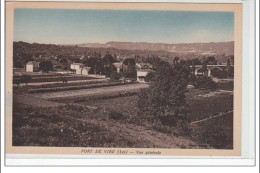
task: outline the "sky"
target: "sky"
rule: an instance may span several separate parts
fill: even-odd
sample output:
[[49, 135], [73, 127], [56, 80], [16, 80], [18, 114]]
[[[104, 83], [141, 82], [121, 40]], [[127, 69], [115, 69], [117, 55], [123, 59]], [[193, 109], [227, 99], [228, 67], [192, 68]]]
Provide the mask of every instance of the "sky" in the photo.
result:
[[196, 43], [219, 42], [234, 41], [234, 14], [231, 12], [214, 12], [170, 11], [118, 10], [82, 10], [52, 9], [14, 9], [14, 41], [22, 41], [32, 43], [69, 44], [92, 43], [105, 43], [111, 41], [134, 42], [169, 43]]

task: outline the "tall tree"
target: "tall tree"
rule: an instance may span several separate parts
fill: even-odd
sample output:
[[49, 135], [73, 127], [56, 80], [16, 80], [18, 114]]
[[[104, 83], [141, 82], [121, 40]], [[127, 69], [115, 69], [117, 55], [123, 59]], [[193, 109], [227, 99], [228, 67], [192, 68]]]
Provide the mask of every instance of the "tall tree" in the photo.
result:
[[139, 95], [138, 106], [140, 113], [151, 116], [152, 118], [160, 120], [162, 124], [175, 126], [178, 122], [187, 120], [188, 106], [186, 102], [186, 98], [185, 94], [187, 90], [188, 81], [191, 73], [190, 70], [189, 65], [184, 62], [179, 62], [172, 66], [165, 62], [161, 62], [159, 67], [154, 74], [153, 79], [149, 88], [147, 89], [142, 89]]
[[136, 63], [134, 59], [135, 58], [126, 58], [123, 62], [123, 76], [127, 78], [136, 78]]

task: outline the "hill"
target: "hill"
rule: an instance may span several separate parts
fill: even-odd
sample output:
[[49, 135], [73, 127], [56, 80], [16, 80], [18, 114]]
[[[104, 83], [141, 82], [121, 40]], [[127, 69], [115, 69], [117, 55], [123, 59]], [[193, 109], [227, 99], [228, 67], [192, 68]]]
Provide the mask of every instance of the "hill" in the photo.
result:
[[136, 42], [108, 42], [104, 44], [94, 43], [88, 43], [78, 44], [77, 46], [81, 47], [98, 48], [111, 48], [129, 50], [141, 50], [158, 51], [162, 51], [178, 53], [193, 53], [205, 55], [223, 55], [221, 54], [230, 55], [234, 55], [234, 42], [232, 41], [230, 42], [222, 42], [200, 43], [190, 43], [172, 44], [158, 43]]

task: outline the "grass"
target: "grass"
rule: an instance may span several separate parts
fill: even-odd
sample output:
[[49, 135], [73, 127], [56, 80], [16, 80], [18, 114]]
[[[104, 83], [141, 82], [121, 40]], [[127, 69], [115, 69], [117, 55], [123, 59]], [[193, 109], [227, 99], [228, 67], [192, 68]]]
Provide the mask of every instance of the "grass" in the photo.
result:
[[18, 107], [14, 107], [13, 122], [13, 146], [38, 146], [75, 147], [113, 147], [117, 146], [126, 147], [131, 147], [134, 143], [126, 139], [122, 139], [121, 137], [117, 137], [116, 133], [109, 132], [101, 126], [97, 124], [90, 123], [87, 121], [81, 121], [76, 118], [83, 118], [79, 114], [80, 111], [84, 112], [85, 117], [88, 109], [78, 109], [83, 107], [77, 107], [77, 114], [70, 109], [65, 110], [62, 106], [62, 112], [57, 108], [49, 108], [41, 109]]
[[103, 109], [99, 110], [84, 106], [75, 104], [71, 104], [52, 108], [35, 108], [25, 107], [18, 104], [15, 104], [13, 112], [13, 134], [12, 139], [14, 146], [44, 146], [67, 147], [100, 147], [145, 148], [178, 148], [181, 146], [187, 148], [190, 146], [196, 146], [196, 143], [190, 140], [183, 138], [179, 138], [147, 129], [143, 127], [120, 122], [118, 115], [111, 115], [115, 112], [108, 111], [107, 114]]
[[191, 126], [192, 130], [191, 135], [190, 133], [191, 138], [198, 142], [199, 143], [205, 145], [205, 144], [213, 147], [217, 149], [224, 149], [222, 148], [228, 149], [232, 149], [233, 147], [233, 113], [230, 113], [223, 116], [211, 119]]
[[234, 89], [234, 81], [223, 81], [222, 83], [222, 81], [218, 83], [218, 87], [219, 89], [233, 91]]
[[[191, 122], [192, 121], [198, 120], [212, 116], [213, 116], [221, 112], [226, 112], [233, 109], [233, 95], [229, 93], [215, 91], [213, 95], [211, 91], [207, 90], [202, 91], [195, 89], [191, 89], [187, 94], [187, 101], [190, 108], [190, 112], [187, 119]], [[76, 101], [81, 103], [81, 104], [105, 108], [113, 110], [117, 110], [117, 111], [122, 113], [128, 117], [133, 117], [137, 116], [138, 109], [137, 108], [137, 104], [138, 96], [133, 94], [129, 96], [128, 95], [124, 95], [116, 97], [108, 97], [104, 99], [100, 98], [95, 100], [95, 95], [92, 99], [86, 100], [86, 99]]]
[[207, 90], [205, 91], [197, 90], [195, 89], [190, 91], [187, 95], [187, 104], [188, 102], [190, 108], [189, 121], [193, 121], [198, 120], [216, 115], [221, 112], [227, 112], [231, 110], [233, 110], [233, 94], [231, 93], [222, 92], [218, 91], [212, 92]]
[[[13, 145], [18, 146], [51, 146], [110, 147], [166, 147], [173, 146], [181, 148], [190, 148], [187, 141], [176, 143], [176, 140], [175, 127], [167, 127], [153, 120], [148, 116], [142, 115], [138, 115], [137, 102], [138, 98], [135, 91], [130, 91], [121, 92], [105, 92], [97, 95], [93, 94], [79, 98], [75, 98], [71, 100], [67, 98], [58, 98], [57, 100], [64, 103], [73, 101], [80, 104], [68, 104], [64, 106], [49, 108], [35, 108], [27, 107], [17, 104], [14, 105], [13, 122]], [[233, 114], [223, 116], [199, 123], [190, 125], [190, 133], [188, 138], [200, 144], [200, 146], [193, 146], [201, 148], [231, 149], [233, 145]], [[189, 121], [193, 121], [203, 119], [219, 113], [228, 111], [233, 109], [233, 93], [231, 92], [190, 89], [186, 95], [188, 104], [190, 105], [190, 113], [188, 116]]]

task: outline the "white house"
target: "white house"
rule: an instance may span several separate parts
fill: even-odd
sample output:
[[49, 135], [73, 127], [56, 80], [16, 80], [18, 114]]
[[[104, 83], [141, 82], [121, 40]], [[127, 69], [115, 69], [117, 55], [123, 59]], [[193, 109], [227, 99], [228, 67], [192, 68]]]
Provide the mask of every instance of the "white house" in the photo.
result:
[[74, 63], [72, 64], [71, 65], [71, 69], [75, 71], [77, 75], [78, 74], [81, 74], [82, 69], [84, 66], [84, 64], [80, 63]]
[[72, 64], [71, 65], [71, 69], [75, 71], [77, 73], [75, 74], [84, 75], [88, 75], [91, 68], [92, 67], [85, 67], [84, 64], [80, 63], [74, 63]]
[[145, 83], [146, 82], [145, 79], [147, 75], [151, 72], [155, 72], [153, 70], [147, 69], [143, 69], [141, 70], [137, 70], [137, 82]]
[[34, 61], [29, 61], [26, 65], [26, 71], [29, 72], [34, 72], [39, 70], [39, 64], [41, 63]]
[[83, 75], [88, 75], [89, 71], [90, 71], [91, 67], [83, 67], [81, 73]]

